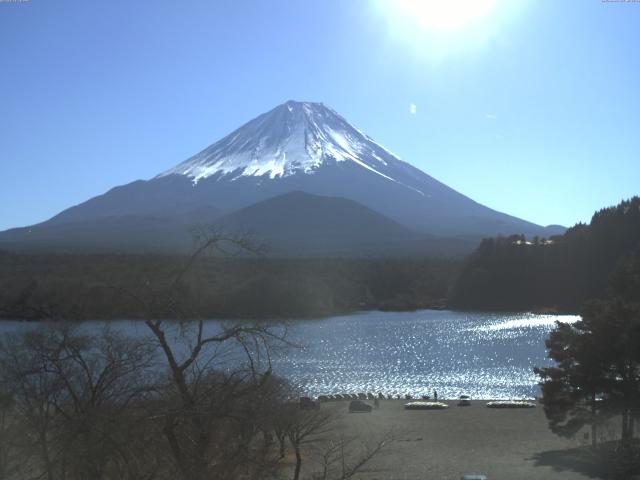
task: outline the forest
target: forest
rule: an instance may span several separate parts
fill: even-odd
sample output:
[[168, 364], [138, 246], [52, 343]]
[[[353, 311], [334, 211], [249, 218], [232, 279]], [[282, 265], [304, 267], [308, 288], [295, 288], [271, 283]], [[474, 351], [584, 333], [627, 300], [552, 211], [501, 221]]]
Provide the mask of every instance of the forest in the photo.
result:
[[[596, 212], [589, 224], [577, 224], [562, 235], [549, 238], [528, 238], [518, 235], [484, 239], [473, 254], [465, 259], [421, 258], [272, 258], [258, 251], [250, 255], [200, 255], [181, 285], [180, 301], [199, 318], [292, 318], [317, 317], [363, 310], [412, 310], [426, 308], [450, 308], [466, 310], [577, 312], [587, 299], [603, 298], [616, 275], [640, 256], [640, 197], [636, 197]], [[27, 254], [0, 251], [0, 319], [91, 319], [144, 318], [145, 313], [133, 299], [163, 290], [188, 260], [188, 256], [115, 254]]]
[[[108, 277], [83, 285], [94, 273], [96, 262], [74, 263], [65, 258], [68, 270], [60, 271], [60, 258], [44, 269], [40, 258], [34, 267], [49, 288], [59, 287], [60, 300], [79, 310], [65, 310], [64, 303], [54, 304], [51, 290], [37, 301], [33, 297], [42, 293], [38, 286], [21, 301], [22, 306], [45, 309], [31, 312], [42, 317], [73, 320], [72, 315], [87, 316], [82, 303], [92, 288], [112, 287], [108, 299], [118, 308], [139, 312], [144, 335], [125, 334], [107, 325], [99, 332], [83, 332], [80, 322], [43, 322], [21, 331], [7, 333], [0, 338], [0, 479], [45, 478], [49, 480], [78, 479], [237, 479], [304, 478], [315, 480], [346, 480], [352, 478], [395, 438], [392, 430], [363, 438], [341, 429], [339, 407], [307, 408], [298, 390], [272, 372], [271, 361], [273, 351], [297, 347], [287, 337], [287, 327], [279, 322], [239, 321], [222, 322], [214, 329], [205, 328], [205, 319], [195, 319], [201, 304], [212, 300], [201, 290], [192, 290], [192, 284], [204, 285], [209, 267], [222, 272], [224, 265], [202, 261], [206, 250], [222, 245], [223, 237], [211, 237], [202, 243], [191, 257], [134, 263], [128, 256], [115, 265], [138, 275], [116, 286]], [[116, 270], [113, 258], [101, 259]], [[17, 262], [23, 272], [24, 258]]]
[[640, 197], [634, 197], [613, 207], [602, 209], [594, 214], [589, 224], [577, 224], [561, 236], [554, 236], [548, 239], [526, 239], [520, 235], [485, 239], [463, 265], [450, 293], [449, 306], [460, 309], [522, 311], [529, 310], [569, 312], [578, 312], [582, 304], [588, 299], [602, 298], [607, 295], [610, 282], [615, 282], [616, 273], [623, 270], [637, 259], [640, 251]]
[[[573, 323], [558, 322], [545, 342], [549, 358], [554, 361], [553, 365], [535, 368], [535, 373], [539, 376], [542, 395], [541, 401], [551, 432], [567, 438], [577, 438], [581, 432], [590, 439], [591, 447], [586, 456], [619, 479], [637, 478], [640, 471], [640, 445], [636, 426], [639, 415], [640, 395], [640, 336], [640, 256], [637, 251], [624, 257], [610, 277], [610, 283], [605, 297], [588, 301], [581, 307], [581, 319]], [[608, 433], [613, 424], [620, 434], [612, 436]]]
[[[423, 308], [443, 308], [446, 304], [446, 297], [459, 268], [459, 260], [435, 259], [282, 259], [275, 259], [262, 256], [223, 258], [219, 256], [199, 257], [181, 284], [180, 301], [198, 317], [213, 318], [293, 318], [322, 316], [360, 310], [409, 310]], [[151, 255], [31, 255], [0, 252], [0, 319], [65, 319], [72, 320], [95, 319], [144, 318], [146, 313], [135, 301], [135, 296], [147, 296], [168, 286], [176, 271], [185, 265], [188, 257]]]

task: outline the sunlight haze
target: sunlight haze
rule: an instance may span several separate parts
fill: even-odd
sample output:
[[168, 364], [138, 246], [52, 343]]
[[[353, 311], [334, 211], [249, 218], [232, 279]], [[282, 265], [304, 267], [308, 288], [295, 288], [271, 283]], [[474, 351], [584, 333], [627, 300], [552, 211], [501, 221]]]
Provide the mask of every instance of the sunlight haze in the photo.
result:
[[523, 1], [439, 2], [400, 1], [308, 2], [94, 2], [33, 0], [29, 2], [0, 3], [0, 58], [4, 67], [0, 82], [0, 160], [2, 164], [0, 229], [37, 223], [109, 189], [139, 179], [149, 179], [205, 148], [256, 116], [288, 100], [323, 102], [369, 136], [421, 170], [486, 206], [544, 225], [588, 221], [594, 211], [638, 193], [640, 136], [636, 135], [640, 109], [639, 4], [594, 1], [538, 2]]

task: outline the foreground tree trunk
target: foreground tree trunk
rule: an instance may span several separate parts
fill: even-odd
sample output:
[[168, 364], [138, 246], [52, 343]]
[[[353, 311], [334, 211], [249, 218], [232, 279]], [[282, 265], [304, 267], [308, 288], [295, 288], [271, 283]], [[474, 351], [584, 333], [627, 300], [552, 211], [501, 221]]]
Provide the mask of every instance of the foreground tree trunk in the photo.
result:
[[296, 447], [295, 450], [296, 463], [293, 480], [299, 480], [300, 470], [301, 472], [302, 461], [302, 457], [299, 448]]
[[596, 400], [595, 394], [592, 395], [591, 404], [592, 421], [591, 424], [591, 447], [596, 450], [597, 447], [597, 424], [596, 415], [597, 411]]

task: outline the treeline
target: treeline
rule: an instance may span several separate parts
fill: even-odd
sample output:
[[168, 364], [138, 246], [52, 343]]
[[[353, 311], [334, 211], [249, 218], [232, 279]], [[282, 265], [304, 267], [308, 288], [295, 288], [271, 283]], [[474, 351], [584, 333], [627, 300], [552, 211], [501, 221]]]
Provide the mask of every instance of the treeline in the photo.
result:
[[[613, 478], [636, 478], [640, 471], [640, 443], [636, 426], [640, 415], [640, 252], [636, 251], [625, 258], [612, 275], [606, 298], [587, 302], [582, 308], [580, 321], [572, 323], [558, 323], [546, 342], [549, 357], [554, 361], [554, 365], [534, 369], [541, 379], [542, 402], [551, 431], [561, 436], [572, 438], [582, 433], [591, 438], [591, 459], [600, 464], [601, 471], [609, 470]], [[590, 434], [585, 432], [585, 427], [590, 427]]]
[[[225, 257], [198, 257], [180, 283], [181, 295], [176, 297], [187, 314], [189, 310], [208, 318], [288, 318], [318, 316], [368, 309], [402, 310], [445, 306], [448, 292], [457, 274], [459, 261], [443, 259], [277, 259], [261, 257]], [[137, 299], [168, 287], [174, 277], [189, 261], [188, 257], [151, 255], [27, 255], [0, 252], [0, 319], [98, 319], [143, 318], [148, 314]]]
[[[340, 421], [340, 406], [322, 406], [298, 398], [301, 393], [271, 371], [272, 352], [295, 347], [288, 339], [285, 323], [231, 320], [208, 326], [199, 307], [209, 299], [199, 296], [212, 287], [206, 280], [216, 272], [216, 281], [223, 281], [242, 264], [203, 257], [208, 250], [223, 248], [226, 237], [216, 234], [204, 239], [189, 258], [126, 257], [85, 257], [5, 258], [5, 267], [13, 264], [17, 272], [35, 272], [47, 288], [31, 285], [18, 300], [23, 307], [49, 319], [72, 319], [96, 308], [97, 291], [115, 306], [108, 313], [122, 309], [139, 313], [141, 330], [127, 333], [107, 323], [102, 331], [89, 330], [80, 322], [53, 321], [24, 326], [18, 331], [4, 334], [0, 340], [0, 478], [10, 480], [45, 478], [49, 480], [170, 480], [242, 479], [345, 480], [352, 478], [394, 439], [394, 432], [380, 432], [363, 438], [350, 434]], [[244, 248], [243, 238], [229, 242]], [[97, 267], [104, 277], [94, 279]]]
[[451, 292], [449, 304], [455, 308], [493, 310], [513, 310], [546, 309], [562, 311], [578, 311], [585, 300], [605, 297], [612, 275], [636, 259], [640, 248], [640, 197], [634, 197], [615, 206], [601, 210], [594, 214], [590, 224], [578, 224], [568, 230], [564, 235], [543, 239], [526, 240], [523, 236], [500, 237], [483, 240], [478, 248], [465, 262]]

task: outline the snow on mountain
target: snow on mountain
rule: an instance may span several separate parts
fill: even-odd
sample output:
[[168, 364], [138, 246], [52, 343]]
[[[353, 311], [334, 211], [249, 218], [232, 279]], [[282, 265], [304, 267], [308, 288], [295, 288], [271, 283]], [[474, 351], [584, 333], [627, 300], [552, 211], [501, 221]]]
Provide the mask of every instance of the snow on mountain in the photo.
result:
[[232, 180], [245, 176], [267, 176], [271, 179], [280, 178], [302, 173], [311, 175], [324, 165], [340, 162], [352, 162], [390, 181], [399, 181], [384, 172], [392, 161], [400, 162], [399, 158], [350, 125], [347, 121], [331, 109], [319, 103], [289, 101], [251, 121], [202, 151], [171, 169], [161, 173], [158, 177], [176, 174], [188, 176], [194, 183], [217, 174]]
[[[529, 235], [547, 236], [552, 233], [543, 227], [489, 208], [465, 196], [401, 159], [352, 126], [334, 111], [320, 103], [289, 101], [254, 119], [187, 160], [149, 180], [139, 180], [119, 186], [60, 213], [46, 222], [25, 228], [0, 233], [0, 244], [49, 246], [99, 248], [116, 250], [124, 245], [144, 251], [151, 246], [187, 244], [194, 223], [209, 224], [232, 218], [247, 220], [248, 216], [233, 217], [234, 212], [263, 212], [265, 207], [273, 208], [269, 214], [253, 214], [248, 229], [256, 228], [262, 215], [280, 228], [270, 231], [301, 239], [290, 232], [300, 229], [303, 233], [310, 228], [296, 219], [310, 215], [326, 236], [318, 235], [318, 242], [329, 241], [330, 233], [327, 224], [352, 223], [356, 230], [365, 228], [366, 220], [376, 218], [378, 234], [371, 237], [378, 246], [401, 245], [395, 253], [406, 254], [411, 243], [404, 232], [382, 228], [389, 223], [375, 215], [380, 215], [420, 235], [433, 235], [450, 238], [453, 247], [459, 237], [474, 242], [482, 237], [518, 233]], [[375, 213], [341, 218], [332, 201], [314, 199], [301, 211], [305, 196], [299, 193], [354, 202]], [[420, 247], [434, 252], [436, 247], [420, 236]], [[285, 200], [273, 203], [267, 200], [277, 197]]]

